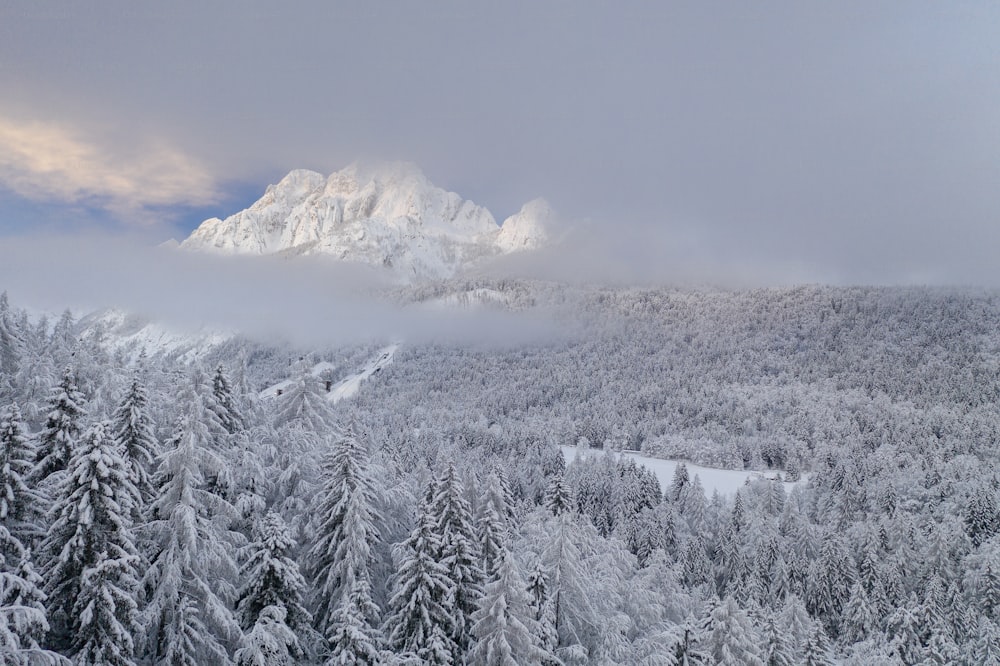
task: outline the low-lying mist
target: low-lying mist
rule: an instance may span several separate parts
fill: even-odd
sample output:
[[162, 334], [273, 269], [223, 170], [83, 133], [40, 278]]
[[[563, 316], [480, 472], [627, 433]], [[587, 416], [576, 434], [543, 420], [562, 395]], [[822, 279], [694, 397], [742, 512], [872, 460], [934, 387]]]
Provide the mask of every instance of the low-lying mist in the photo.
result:
[[13, 304], [55, 313], [70, 308], [77, 316], [106, 308], [117, 308], [181, 330], [203, 329], [233, 331], [258, 339], [285, 341], [303, 347], [385, 340], [506, 345], [548, 339], [560, 333], [549, 313], [538, 308], [527, 314], [488, 309], [405, 307], [381, 297], [391, 285], [382, 274], [369, 267], [339, 263], [324, 257], [232, 257], [193, 253], [167, 247], [152, 247], [139, 240], [99, 235], [63, 235], [5, 238], [0, 246], [0, 290], [7, 290]]

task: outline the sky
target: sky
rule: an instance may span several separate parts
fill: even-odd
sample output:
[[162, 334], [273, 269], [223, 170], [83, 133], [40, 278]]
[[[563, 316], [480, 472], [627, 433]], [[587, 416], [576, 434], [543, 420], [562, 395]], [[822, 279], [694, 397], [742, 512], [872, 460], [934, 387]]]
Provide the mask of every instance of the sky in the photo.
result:
[[100, 232], [152, 243], [186, 236], [202, 219], [238, 212], [294, 167], [330, 173], [356, 160], [404, 160], [418, 163], [433, 183], [487, 206], [500, 221], [536, 196], [545, 196], [566, 223], [587, 235], [599, 258], [567, 246], [561, 260], [650, 267], [654, 276], [727, 274], [749, 282], [808, 282], [902, 284], [1000, 284], [1000, 3], [951, 1], [791, 2], [631, 2], [527, 1], [134, 3], [98, 2], [1, 3], [0, 18], [0, 237]]

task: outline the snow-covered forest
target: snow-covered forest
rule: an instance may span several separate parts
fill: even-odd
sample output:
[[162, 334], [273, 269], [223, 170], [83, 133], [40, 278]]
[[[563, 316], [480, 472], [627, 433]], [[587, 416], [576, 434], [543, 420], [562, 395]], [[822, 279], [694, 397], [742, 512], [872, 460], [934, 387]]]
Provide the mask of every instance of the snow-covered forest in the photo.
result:
[[[743, 291], [570, 287], [538, 282], [482, 280], [405, 288], [390, 296], [400, 303], [458, 301], [488, 292], [490, 306], [523, 313], [546, 309], [564, 333], [510, 345], [372, 340], [369, 345], [307, 350], [232, 336], [181, 350], [143, 350], [70, 313], [48, 319], [0, 298], [0, 661], [11, 664], [602, 664], [1000, 664], [1000, 300], [992, 291], [813, 287]], [[705, 494], [699, 478], [680, 466], [665, 491], [652, 473], [615, 452], [624, 449], [721, 468], [772, 470], [771, 476], [807, 479], [788, 494], [777, 480], [753, 480], [733, 494]], [[388, 341], [401, 343], [392, 362], [366, 378], [357, 395], [335, 403], [328, 399], [329, 380], [352, 373]], [[564, 460], [560, 445], [602, 448], [608, 453]], [[260, 393], [287, 379], [279, 396]]]

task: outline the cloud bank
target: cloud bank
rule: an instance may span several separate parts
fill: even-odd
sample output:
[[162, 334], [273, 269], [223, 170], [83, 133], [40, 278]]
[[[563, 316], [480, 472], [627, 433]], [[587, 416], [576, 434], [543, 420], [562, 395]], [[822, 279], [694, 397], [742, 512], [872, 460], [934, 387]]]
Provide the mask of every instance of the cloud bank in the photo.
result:
[[108, 210], [128, 221], [150, 222], [156, 218], [151, 209], [179, 205], [204, 205], [216, 202], [220, 196], [215, 180], [197, 160], [162, 142], [151, 140], [127, 150], [101, 144], [61, 124], [36, 121], [19, 121], [0, 115], [0, 185], [30, 199], [75, 203], [85, 202]]

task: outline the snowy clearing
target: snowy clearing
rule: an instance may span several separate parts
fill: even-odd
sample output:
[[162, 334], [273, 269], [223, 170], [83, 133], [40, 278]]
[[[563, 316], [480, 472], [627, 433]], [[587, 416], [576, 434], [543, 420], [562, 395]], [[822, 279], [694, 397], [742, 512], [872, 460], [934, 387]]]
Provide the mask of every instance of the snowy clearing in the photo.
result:
[[[684, 461], [661, 459], [647, 457], [634, 452], [623, 451], [619, 454], [626, 456], [655, 473], [664, 491], [671, 484], [676, 467], [680, 462], [684, 462], [687, 467], [690, 478], [699, 477], [708, 498], [717, 490], [721, 495], [732, 495], [750, 479], [774, 478], [778, 470], [761, 471], [745, 470], [730, 470], [705, 467]], [[563, 446], [560, 447], [567, 462], [571, 462], [578, 455], [585, 456], [602, 455], [606, 452], [600, 449]], [[794, 482], [782, 482], [786, 492], [790, 492], [795, 486], [805, 482], [807, 478], [804, 474], [801, 480]]]
[[362, 382], [392, 362], [395, 353], [399, 347], [399, 344], [392, 344], [382, 349], [378, 354], [356, 373], [341, 380], [332, 387], [327, 398], [334, 403], [338, 402], [342, 399], [354, 396], [358, 391]]
[[[362, 382], [392, 362], [395, 353], [399, 347], [399, 344], [392, 344], [382, 349], [358, 371], [343, 378], [329, 388], [327, 397], [333, 404], [345, 398], [353, 397], [358, 391]], [[294, 378], [270, 386], [259, 393], [261, 399], [273, 398], [279, 395], [294, 383]], [[337, 367], [332, 363], [326, 361], [315, 364], [309, 372], [314, 376], [319, 376], [326, 372], [334, 371]]]

